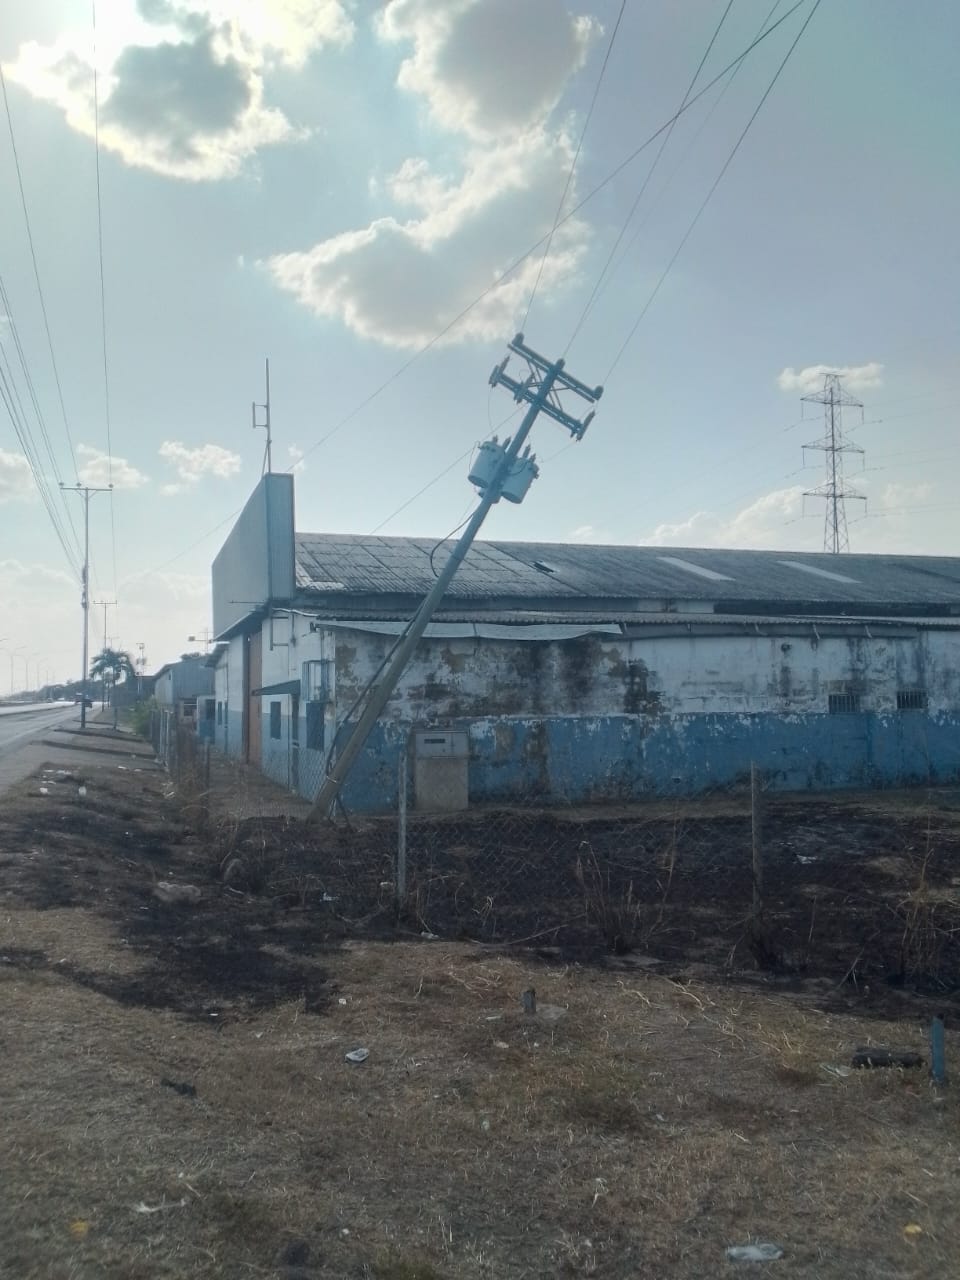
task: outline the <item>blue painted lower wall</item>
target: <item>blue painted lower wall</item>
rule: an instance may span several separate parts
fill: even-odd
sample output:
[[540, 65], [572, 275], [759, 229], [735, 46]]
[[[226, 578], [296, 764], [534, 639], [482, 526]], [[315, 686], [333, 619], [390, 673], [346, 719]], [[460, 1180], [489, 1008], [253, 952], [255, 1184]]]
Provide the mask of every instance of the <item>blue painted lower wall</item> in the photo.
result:
[[[754, 761], [773, 789], [798, 791], [851, 787], [881, 787], [960, 781], [960, 716], [909, 712], [778, 717], [772, 714], [693, 714], [667, 719], [636, 716], [473, 719], [444, 726], [466, 729], [470, 740], [469, 789], [472, 803], [508, 802], [582, 803], [636, 800], [657, 795], [692, 795], [745, 780]], [[390, 721], [378, 724], [343, 791], [347, 809], [370, 813], [396, 810], [399, 760], [407, 751], [409, 725]], [[275, 782], [313, 799], [322, 777], [323, 754], [300, 746], [298, 780], [291, 766], [291, 724], [284, 717], [279, 740], [269, 737], [269, 720], [263, 719], [262, 769]], [[242, 754], [242, 717], [231, 711], [217, 731], [217, 746], [234, 757]], [[301, 719], [300, 741], [306, 737]]]
[[[960, 716], [913, 713], [798, 716], [693, 714], [662, 721], [640, 716], [481, 719], [448, 726], [468, 729], [470, 737], [469, 785], [471, 802], [522, 801], [581, 803], [636, 800], [655, 795], [691, 795], [746, 779], [753, 761], [763, 770], [770, 787], [781, 790], [877, 787], [952, 782], [960, 779]], [[377, 727], [344, 790], [346, 807], [361, 812], [390, 811], [397, 806], [397, 760], [406, 749], [407, 726], [383, 723]]]

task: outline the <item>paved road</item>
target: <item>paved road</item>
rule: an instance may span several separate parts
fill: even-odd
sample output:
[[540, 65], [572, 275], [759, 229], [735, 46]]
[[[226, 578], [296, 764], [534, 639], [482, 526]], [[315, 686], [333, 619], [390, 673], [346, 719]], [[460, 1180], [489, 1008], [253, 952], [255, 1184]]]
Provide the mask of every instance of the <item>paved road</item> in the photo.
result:
[[40, 739], [50, 730], [60, 725], [79, 720], [79, 708], [73, 705], [52, 707], [48, 704], [42, 704], [27, 709], [19, 708], [15, 711], [5, 707], [0, 715], [0, 791], [29, 774], [45, 759], [52, 755], [49, 749], [44, 750], [36, 740]]

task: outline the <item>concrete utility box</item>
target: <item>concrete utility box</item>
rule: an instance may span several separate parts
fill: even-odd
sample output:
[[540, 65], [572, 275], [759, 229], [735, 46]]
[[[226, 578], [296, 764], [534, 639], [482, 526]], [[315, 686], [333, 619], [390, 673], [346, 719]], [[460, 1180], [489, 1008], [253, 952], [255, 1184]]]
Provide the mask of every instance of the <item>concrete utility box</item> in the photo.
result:
[[461, 811], [468, 808], [468, 770], [469, 758], [468, 735], [464, 730], [423, 730], [414, 734], [414, 793], [415, 809], [426, 812]]

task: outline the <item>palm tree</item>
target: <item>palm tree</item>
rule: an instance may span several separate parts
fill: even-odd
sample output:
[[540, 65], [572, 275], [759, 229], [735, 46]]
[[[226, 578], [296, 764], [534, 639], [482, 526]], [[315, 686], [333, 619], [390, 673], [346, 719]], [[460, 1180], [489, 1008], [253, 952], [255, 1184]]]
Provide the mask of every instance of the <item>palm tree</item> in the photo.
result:
[[[123, 680], [136, 678], [136, 673], [132, 657], [128, 652], [105, 647], [92, 661], [89, 674], [93, 678], [101, 678], [106, 682], [108, 676], [113, 687]], [[118, 726], [118, 708], [115, 698], [112, 698], [114, 713], [114, 729]]]

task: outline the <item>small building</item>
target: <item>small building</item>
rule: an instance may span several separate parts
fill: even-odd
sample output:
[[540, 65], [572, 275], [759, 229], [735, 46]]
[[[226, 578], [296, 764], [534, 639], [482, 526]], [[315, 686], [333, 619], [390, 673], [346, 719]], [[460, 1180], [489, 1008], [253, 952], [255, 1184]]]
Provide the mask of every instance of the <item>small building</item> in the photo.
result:
[[175, 710], [178, 723], [193, 726], [201, 740], [213, 741], [215, 726], [215, 676], [204, 655], [190, 655], [160, 668], [152, 678], [154, 697], [162, 709]]
[[[454, 779], [455, 803], [630, 801], [653, 795], [690, 794], [739, 782], [755, 761], [775, 788], [880, 787], [960, 778], [960, 558], [497, 542], [474, 544], [343, 789], [346, 807], [371, 813], [396, 806], [399, 768], [407, 769], [424, 804], [443, 768]], [[428, 539], [295, 532], [293, 476], [268, 474], [257, 487], [212, 566], [217, 744], [307, 798], [315, 795], [338, 734], [424, 596], [448, 547]]]

